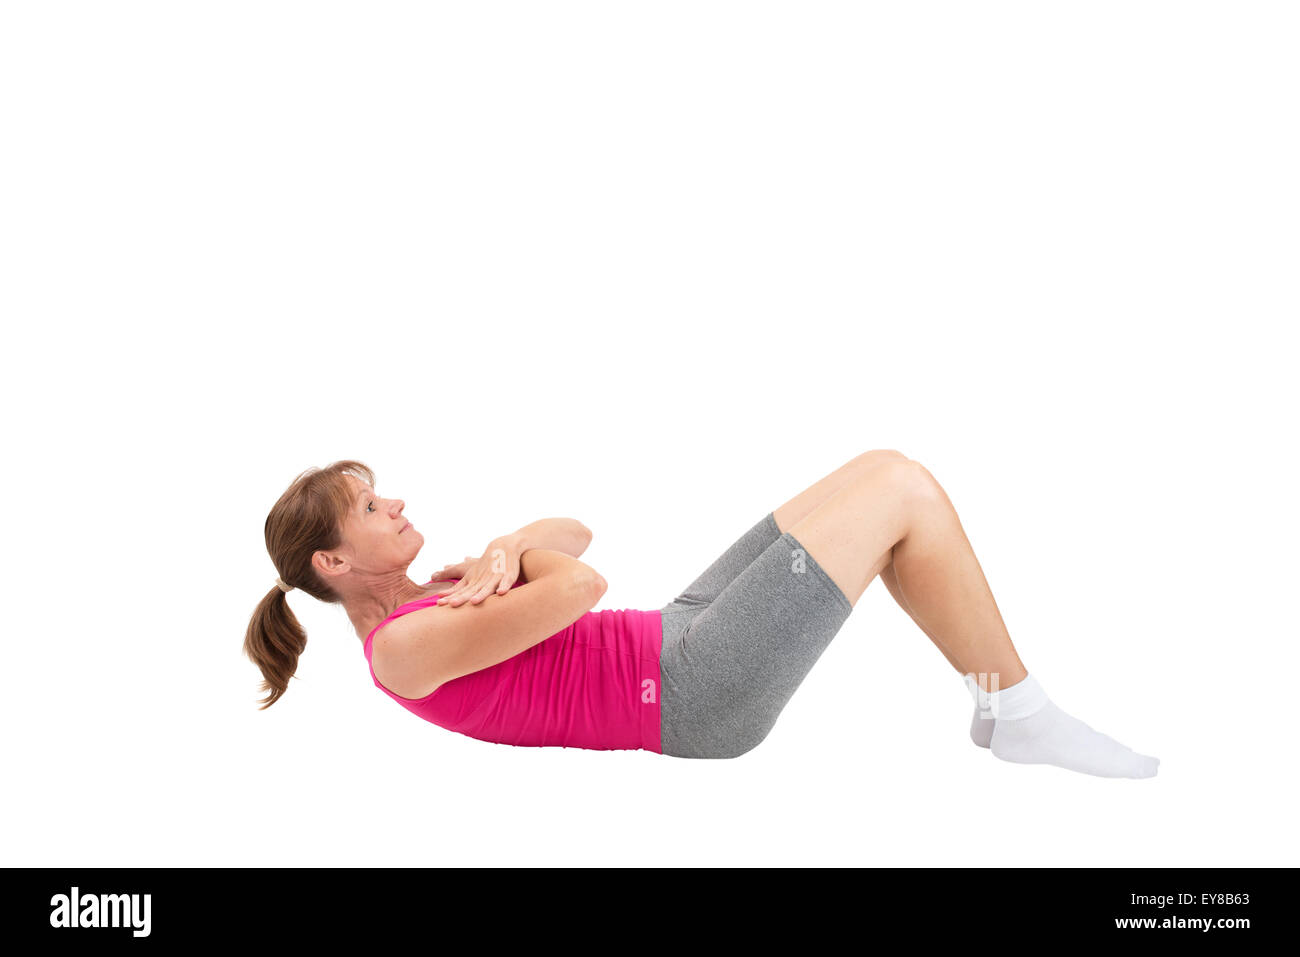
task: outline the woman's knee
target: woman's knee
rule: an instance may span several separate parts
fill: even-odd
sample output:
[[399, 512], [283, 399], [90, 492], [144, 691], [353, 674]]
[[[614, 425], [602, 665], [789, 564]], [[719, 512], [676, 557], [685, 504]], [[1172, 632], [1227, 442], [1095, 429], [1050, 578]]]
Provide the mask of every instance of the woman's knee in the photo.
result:
[[938, 498], [942, 490], [934, 476], [919, 462], [901, 456], [896, 458], [888, 457], [879, 460], [869, 476], [863, 475], [862, 480], [871, 482], [877, 488], [882, 481], [904, 494], [905, 499], [916, 501], [928, 501]]
[[917, 499], [928, 502], [948, 503], [947, 496], [939, 482], [925, 466], [914, 460], [909, 460], [901, 467], [907, 471], [903, 481], [907, 482], [908, 489]]
[[862, 453], [852, 459], [848, 464], [852, 468], [864, 470], [871, 469], [886, 463], [897, 462], [906, 462], [910, 461], [903, 453], [892, 449], [877, 449]]
[[858, 470], [855, 478], [865, 481], [878, 482], [883, 478], [909, 492], [924, 497], [930, 497], [940, 488], [936, 479], [920, 462], [913, 460], [894, 450], [878, 450], [861, 454], [849, 464]]

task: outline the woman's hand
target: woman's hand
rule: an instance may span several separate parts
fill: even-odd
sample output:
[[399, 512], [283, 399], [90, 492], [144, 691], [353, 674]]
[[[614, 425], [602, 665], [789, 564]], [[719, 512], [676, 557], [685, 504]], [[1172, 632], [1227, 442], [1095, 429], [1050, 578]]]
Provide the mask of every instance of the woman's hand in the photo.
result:
[[[496, 538], [489, 543], [484, 554], [478, 560], [467, 557], [466, 562], [445, 568], [447, 578], [461, 578], [452, 590], [437, 599], [436, 604], [457, 606], [466, 602], [477, 604], [493, 594], [502, 595], [508, 592], [520, 576], [520, 539], [514, 534]], [[450, 572], [461, 571], [459, 576]]]
[[436, 572], [428, 581], [432, 582], [439, 582], [463, 579], [466, 571], [475, 560], [473, 556], [467, 556], [463, 562], [445, 566]]

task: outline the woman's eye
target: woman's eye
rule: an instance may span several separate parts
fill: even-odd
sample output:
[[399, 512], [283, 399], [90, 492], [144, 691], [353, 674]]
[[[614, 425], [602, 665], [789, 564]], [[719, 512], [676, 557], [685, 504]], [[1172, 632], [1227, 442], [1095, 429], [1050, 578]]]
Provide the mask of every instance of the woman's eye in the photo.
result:
[[368, 511], [372, 510], [373, 502], [374, 501], [370, 501], [367, 506], [367, 511]]

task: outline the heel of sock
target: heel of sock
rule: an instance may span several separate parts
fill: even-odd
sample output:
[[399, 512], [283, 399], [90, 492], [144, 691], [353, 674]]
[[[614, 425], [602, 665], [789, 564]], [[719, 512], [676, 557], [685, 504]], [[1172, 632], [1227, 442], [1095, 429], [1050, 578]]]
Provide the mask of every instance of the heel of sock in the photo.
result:
[[974, 744], [983, 748], [990, 748], [996, 722], [990, 712], [980, 710], [977, 706], [973, 715], [970, 730], [970, 737]]

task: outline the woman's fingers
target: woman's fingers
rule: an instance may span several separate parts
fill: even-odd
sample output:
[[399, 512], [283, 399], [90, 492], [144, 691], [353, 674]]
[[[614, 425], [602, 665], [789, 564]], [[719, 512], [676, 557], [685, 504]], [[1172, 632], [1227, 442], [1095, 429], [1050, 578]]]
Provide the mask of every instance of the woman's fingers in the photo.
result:
[[466, 585], [462, 590], [458, 588], [450, 604], [459, 605], [467, 602], [476, 605], [480, 603], [487, 597], [492, 596], [501, 573], [492, 573]]
[[[446, 595], [439, 599], [437, 604], [448, 604], [454, 607], [463, 604], [467, 601], [477, 604], [484, 587], [484, 577], [480, 576], [471, 581], [462, 580]], [[493, 576], [487, 576], [489, 580]]]
[[463, 577], [467, 567], [465, 563], [447, 564], [435, 572], [430, 580], [435, 581], [444, 581]]
[[510, 574], [503, 572], [489, 572], [470, 580], [462, 578], [450, 591], [438, 598], [436, 604], [458, 606], [467, 602], [476, 605], [494, 594], [504, 594], [508, 592], [513, 583]]
[[489, 576], [488, 578], [478, 589], [474, 590], [470, 602], [473, 604], [477, 604], [493, 593], [495, 580], [500, 577], [500, 573], [496, 573]]
[[464, 579], [437, 600], [436, 604], [459, 604], [460, 595], [466, 583]]

